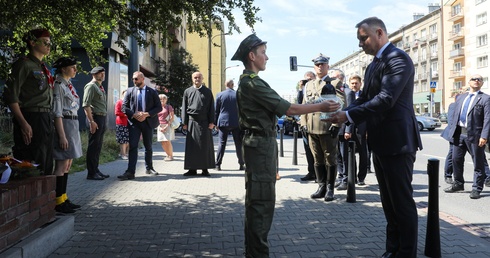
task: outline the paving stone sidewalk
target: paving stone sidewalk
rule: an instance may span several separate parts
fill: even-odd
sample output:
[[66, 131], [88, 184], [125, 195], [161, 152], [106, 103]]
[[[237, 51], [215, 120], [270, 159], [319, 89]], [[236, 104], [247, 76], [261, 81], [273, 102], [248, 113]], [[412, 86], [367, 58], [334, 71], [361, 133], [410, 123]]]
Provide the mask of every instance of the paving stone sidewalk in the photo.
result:
[[[163, 161], [165, 156], [159, 143], [154, 144], [154, 167], [161, 175], [155, 176], [145, 175], [143, 152], [140, 151], [135, 181], [120, 181], [116, 178], [126, 170], [127, 160], [120, 160], [102, 165], [101, 170], [112, 177], [102, 181], [85, 180], [86, 172], [76, 173], [69, 178], [68, 194], [71, 200], [83, 206], [75, 215], [75, 233], [71, 239], [48, 257], [241, 257], [243, 252], [244, 188], [244, 171], [239, 171], [233, 143], [229, 140], [221, 171], [210, 170], [211, 177], [184, 177], [183, 163], [185, 138], [179, 134], [174, 142], [174, 161]], [[269, 236], [271, 257], [380, 257], [384, 250], [386, 224], [380, 201], [374, 174], [368, 174], [366, 181], [367, 185], [356, 188], [356, 203], [346, 203], [346, 191], [336, 191], [336, 201], [327, 203], [322, 200], [312, 200], [308, 196], [318, 188], [314, 182], [301, 182], [299, 178], [306, 174], [306, 161], [299, 146], [298, 165], [292, 165], [292, 140], [284, 144], [284, 157], [280, 157], [280, 172], [282, 179], [276, 183], [277, 197], [274, 221]], [[441, 216], [440, 227], [442, 257], [490, 257], [490, 242], [482, 238], [476, 231], [463, 227], [448, 216]], [[419, 202], [419, 257], [424, 257], [427, 211], [424, 202]], [[215, 149], [218, 140], [215, 136]]]

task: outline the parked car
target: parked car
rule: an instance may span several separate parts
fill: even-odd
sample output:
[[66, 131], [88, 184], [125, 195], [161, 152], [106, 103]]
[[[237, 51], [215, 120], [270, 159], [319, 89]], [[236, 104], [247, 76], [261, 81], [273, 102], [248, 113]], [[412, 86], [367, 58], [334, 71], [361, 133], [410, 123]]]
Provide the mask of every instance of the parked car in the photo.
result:
[[432, 131], [436, 129], [441, 127], [441, 122], [438, 118], [434, 118], [425, 116], [418, 114], [416, 114], [416, 118], [418, 126], [419, 131], [421, 131], [425, 129]]
[[279, 133], [281, 128], [283, 127], [284, 121], [286, 117], [286, 115], [281, 116], [283, 117], [278, 117], [278, 124], [276, 126], [277, 133]]
[[444, 123], [445, 123], [449, 122], [447, 120], [447, 113], [441, 113], [439, 116], [439, 120]]

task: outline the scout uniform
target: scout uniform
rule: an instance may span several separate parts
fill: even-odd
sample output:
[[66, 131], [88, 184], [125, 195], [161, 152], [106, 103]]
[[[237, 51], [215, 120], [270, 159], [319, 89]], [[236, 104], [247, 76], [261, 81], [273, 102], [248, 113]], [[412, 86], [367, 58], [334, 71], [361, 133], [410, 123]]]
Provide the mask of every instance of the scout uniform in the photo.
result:
[[[96, 180], [103, 180], [105, 176], [98, 170], [100, 152], [102, 147], [103, 140], [103, 136], [106, 126], [107, 104], [107, 97], [103, 86], [91, 81], [85, 85], [84, 90], [83, 102], [82, 107], [91, 107], [92, 111], [92, 116], [98, 127], [94, 134], [89, 134], [89, 144], [87, 150], [87, 156], [86, 160], [87, 166], [87, 179]], [[103, 67], [98, 66], [92, 69], [90, 73], [95, 74], [105, 71]], [[88, 121], [91, 123], [94, 121]]]
[[[240, 129], [245, 132], [243, 140], [243, 149], [246, 171], [245, 228], [245, 257], [269, 257], [269, 250], [267, 237], [273, 220], [275, 201], [275, 186], [277, 166], [277, 150], [276, 133], [277, 117], [285, 114], [291, 104], [279, 96], [268, 84], [252, 71], [245, 70], [241, 76], [237, 93], [237, 99]], [[266, 43], [253, 34], [242, 41], [237, 51], [231, 60], [240, 60], [246, 63], [246, 56], [253, 48]]]
[[[309, 143], [314, 159], [314, 167], [319, 187], [315, 193], [311, 195], [311, 198], [321, 198], [325, 197], [325, 201], [333, 201], [333, 196], [334, 186], [337, 170], [337, 155], [338, 133], [339, 129], [338, 125], [327, 122], [321, 120], [320, 116], [321, 112], [314, 112], [301, 116], [301, 126], [305, 126], [308, 130]], [[336, 94], [345, 104], [345, 93], [341, 90], [342, 84], [340, 80], [327, 77], [309, 81], [305, 86], [304, 103], [311, 103], [321, 96], [325, 91]], [[316, 64], [328, 64], [329, 58], [321, 54], [312, 60]]]
[[[7, 80], [4, 94], [4, 99], [7, 105], [18, 103], [21, 111], [24, 118], [31, 127], [33, 135], [29, 145], [25, 145], [20, 124], [14, 117], [13, 122], [14, 127], [13, 131], [14, 145], [12, 149], [14, 157], [20, 160], [32, 161], [39, 164], [38, 169], [48, 175], [52, 174], [53, 168], [52, 152], [53, 148], [54, 125], [51, 115], [51, 109], [53, 97], [53, 77], [43, 62], [30, 53], [27, 56], [18, 60], [13, 64], [11, 72]], [[36, 29], [29, 32], [26, 42], [42, 37], [50, 37], [49, 31], [43, 29]]]

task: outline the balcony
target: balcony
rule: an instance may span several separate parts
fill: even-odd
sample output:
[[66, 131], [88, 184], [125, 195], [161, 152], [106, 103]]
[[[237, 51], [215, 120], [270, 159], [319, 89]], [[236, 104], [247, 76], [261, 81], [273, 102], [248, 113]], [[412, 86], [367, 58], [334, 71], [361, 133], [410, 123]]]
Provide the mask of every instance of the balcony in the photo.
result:
[[449, 17], [448, 21], [454, 22], [464, 18], [464, 15], [462, 11], [455, 12], [451, 11], [450, 13], [449, 11]]
[[456, 79], [460, 78], [465, 77], [465, 70], [466, 69], [462, 68], [459, 70], [451, 70], [450, 73], [449, 78], [452, 79]]
[[438, 53], [437, 52], [434, 52], [430, 53], [430, 58], [431, 60], [439, 58], [438, 57]]
[[452, 59], [456, 59], [464, 57], [464, 49], [460, 49], [462, 48], [459, 49], [451, 50], [449, 54], [449, 58]]
[[404, 45], [404, 49], [407, 50], [411, 49], [410, 48], [410, 43], [405, 43]]
[[417, 76], [419, 80], [426, 80], [428, 76], [427, 75], [426, 73], [420, 73], [422, 74], [418, 74], [418, 76]]
[[430, 42], [431, 41], [439, 39], [438, 38], [438, 34], [436, 33], [431, 33], [429, 37]]
[[459, 40], [463, 38], [464, 38], [464, 28], [461, 28], [457, 30], [450, 31], [449, 40], [454, 41]]
[[432, 72], [431, 77], [434, 78], [438, 78], [439, 76], [438, 77], [438, 72], [436, 71], [437, 72]]

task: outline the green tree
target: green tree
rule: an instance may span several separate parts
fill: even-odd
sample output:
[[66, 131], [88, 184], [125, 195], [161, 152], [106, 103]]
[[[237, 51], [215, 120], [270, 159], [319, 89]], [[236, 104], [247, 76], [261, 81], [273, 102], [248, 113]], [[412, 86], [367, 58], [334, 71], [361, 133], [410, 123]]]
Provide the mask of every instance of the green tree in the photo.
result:
[[160, 93], [163, 93], [168, 96], [168, 102], [175, 110], [176, 115], [180, 116], [181, 110], [180, 111], [184, 90], [192, 85], [192, 73], [198, 70], [198, 66], [192, 63], [192, 55], [188, 53], [184, 48], [172, 50], [169, 60], [168, 69], [165, 64], [161, 62], [159, 64], [159, 69], [156, 77], [154, 81], [159, 87], [158, 89]]
[[175, 28], [181, 25], [184, 18], [188, 30], [203, 35], [211, 35], [211, 27], [216, 27], [222, 31], [221, 20], [228, 20], [227, 32], [240, 31], [231, 12], [236, 9], [241, 10], [244, 14], [246, 24], [251, 27], [259, 20], [255, 15], [259, 9], [253, 5], [253, 0], [113, 0], [0, 0], [0, 80], [7, 77], [10, 65], [15, 58], [25, 53], [22, 40], [23, 35], [31, 29], [37, 27], [43, 27], [49, 29], [52, 34], [52, 40], [56, 45], [48, 59], [52, 60], [62, 55], [69, 55], [73, 39], [86, 50], [92, 66], [99, 64], [104, 61], [101, 54], [103, 40], [107, 39], [107, 34], [112, 32], [118, 35], [117, 43], [127, 52], [125, 41], [129, 35], [133, 35], [140, 45], [147, 46], [151, 37], [146, 37], [146, 33], [151, 36], [161, 33], [163, 39], [171, 39]]

